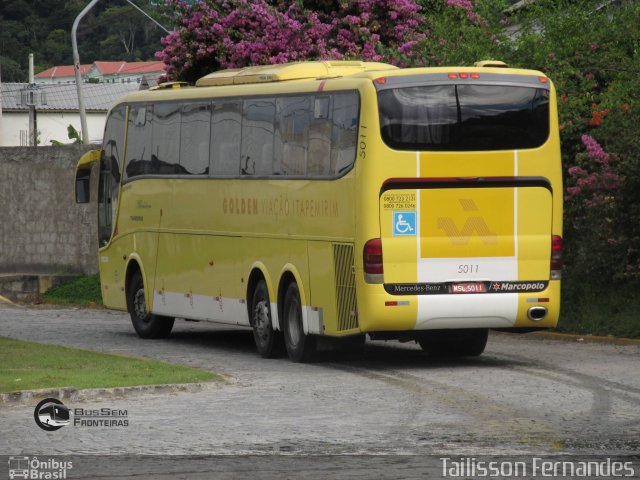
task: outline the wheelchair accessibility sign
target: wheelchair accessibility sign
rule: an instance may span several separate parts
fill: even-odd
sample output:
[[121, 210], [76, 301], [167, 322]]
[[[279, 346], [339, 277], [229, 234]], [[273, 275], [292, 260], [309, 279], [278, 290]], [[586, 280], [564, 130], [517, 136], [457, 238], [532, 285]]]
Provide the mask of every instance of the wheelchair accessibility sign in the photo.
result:
[[393, 236], [416, 236], [416, 211], [393, 211]]

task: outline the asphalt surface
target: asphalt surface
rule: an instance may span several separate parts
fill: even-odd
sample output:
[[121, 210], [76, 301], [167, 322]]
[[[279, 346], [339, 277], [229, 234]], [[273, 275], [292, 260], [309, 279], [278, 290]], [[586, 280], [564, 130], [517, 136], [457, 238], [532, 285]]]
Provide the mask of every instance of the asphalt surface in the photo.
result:
[[[140, 478], [238, 478], [252, 473], [255, 478], [424, 478], [442, 476], [440, 457], [502, 456], [506, 458], [567, 455], [598, 459], [635, 456], [635, 476], [640, 477], [640, 345], [616, 345], [544, 340], [524, 335], [491, 334], [486, 352], [479, 358], [439, 360], [427, 357], [415, 343], [369, 342], [363, 347], [327, 345], [313, 364], [293, 364], [286, 359], [264, 360], [255, 353], [251, 331], [210, 324], [177, 321], [169, 340], [141, 340], [136, 336], [126, 314], [103, 310], [22, 308], [0, 307], [0, 332], [2, 336], [156, 359], [213, 370], [232, 379], [228, 384], [207, 386], [199, 392], [156, 395], [135, 395], [113, 400], [92, 400], [69, 405], [74, 408], [127, 410], [128, 427], [67, 427], [48, 433], [35, 426], [32, 405], [0, 404], [0, 454], [11, 455], [115, 455], [106, 465], [116, 470], [121, 455], [198, 456], [199, 460], [184, 461], [173, 470], [168, 466]], [[104, 471], [93, 471], [93, 478], [112, 478]], [[130, 478], [114, 472], [114, 478]]]

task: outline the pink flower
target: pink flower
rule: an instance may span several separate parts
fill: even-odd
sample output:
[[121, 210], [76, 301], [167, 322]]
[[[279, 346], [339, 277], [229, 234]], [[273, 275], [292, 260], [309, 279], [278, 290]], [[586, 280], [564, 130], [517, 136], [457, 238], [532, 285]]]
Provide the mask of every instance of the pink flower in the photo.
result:
[[[414, 55], [413, 46], [424, 37], [425, 18], [420, 14], [421, 7], [416, 0], [377, 0], [339, 1], [332, 12], [310, 10], [301, 6], [302, 2], [276, 2], [269, 0], [228, 0], [189, 2], [182, 0], [168, 0], [168, 4], [174, 9], [181, 22], [176, 31], [161, 39], [164, 49], [155, 56], [165, 62], [173, 77], [194, 80], [202, 71], [241, 67], [253, 64], [279, 63], [303, 59], [334, 59], [349, 58], [393, 61], [393, 52], [401, 50], [406, 57]], [[454, 0], [455, 5], [470, 6], [469, 0]]]
[[609, 158], [609, 154], [605, 152], [601, 146], [594, 138], [589, 135], [581, 135], [581, 141], [585, 146], [590, 157], [599, 163], [604, 163], [608, 162]]

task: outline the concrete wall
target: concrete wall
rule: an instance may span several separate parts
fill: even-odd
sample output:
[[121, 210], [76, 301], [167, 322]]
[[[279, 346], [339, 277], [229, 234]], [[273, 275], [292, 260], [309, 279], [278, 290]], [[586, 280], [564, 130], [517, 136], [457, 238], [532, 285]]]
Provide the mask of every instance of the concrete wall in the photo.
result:
[[76, 204], [74, 190], [75, 165], [81, 154], [90, 148], [82, 146], [66, 146], [62, 147], [0, 147], [0, 273], [21, 273], [58, 274], [97, 273], [97, 168], [94, 167], [92, 182], [92, 201], [88, 204]]

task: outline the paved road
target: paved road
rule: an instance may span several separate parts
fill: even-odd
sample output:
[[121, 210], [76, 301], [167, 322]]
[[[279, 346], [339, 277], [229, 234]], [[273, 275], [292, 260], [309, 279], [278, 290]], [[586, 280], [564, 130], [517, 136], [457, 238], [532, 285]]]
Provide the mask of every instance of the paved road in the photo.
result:
[[[384, 455], [397, 460], [396, 455], [411, 455], [434, 468], [435, 463], [424, 459], [446, 456], [575, 454], [597, 456], [640, 454], [640, 345], [624, 346], [543, 340], [524, 336], [492, 334], [485, 354], [477, 359], [439, 360], [429, 359], [414, 343], [370, 342], [364, 348], [337, 350], [327, 347], [315, 364], [294, 364], [285, 359], [263, 360], [255, 354], [251, 332], [208, 324], [178, 321], [169, 340], [142, 340], [136, 337], [126, 315], [104, 310], [62, 309], [19, 309], [0, 306], [0, 335], [22, 339], [146, 357], [209, 369], [233, 377], [234, 383], [206, 388], [200, 392], [131, 397], [117, 400], [82, 402], [71, 407], [127, 409], [130, 422], [129, 428], [64, 428], [51, 434], [36, 427], [31, 406], [0, 405], [0, 454], [66, 454], [295, 455]], [[380, 473], [376, 463], [358, 460]]]

